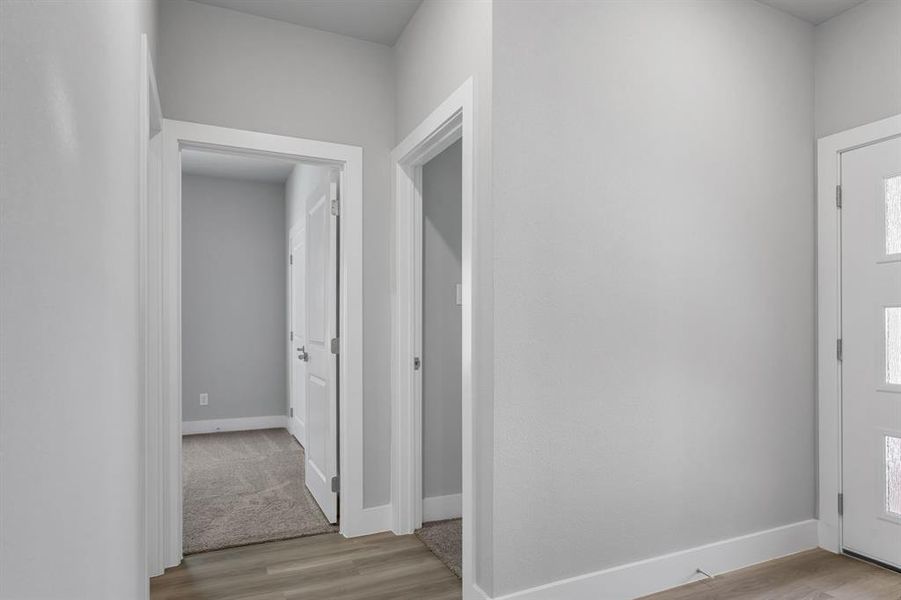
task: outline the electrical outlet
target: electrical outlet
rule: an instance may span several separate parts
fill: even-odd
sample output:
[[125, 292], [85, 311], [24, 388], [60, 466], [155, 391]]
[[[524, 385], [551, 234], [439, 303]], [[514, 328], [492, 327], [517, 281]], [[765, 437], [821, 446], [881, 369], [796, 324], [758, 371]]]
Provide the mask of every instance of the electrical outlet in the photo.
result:
[[201, 406], [205, 406], [208, 405], [209, 401], [208, 393], [201, 393], [199, 396], [199, 402]]

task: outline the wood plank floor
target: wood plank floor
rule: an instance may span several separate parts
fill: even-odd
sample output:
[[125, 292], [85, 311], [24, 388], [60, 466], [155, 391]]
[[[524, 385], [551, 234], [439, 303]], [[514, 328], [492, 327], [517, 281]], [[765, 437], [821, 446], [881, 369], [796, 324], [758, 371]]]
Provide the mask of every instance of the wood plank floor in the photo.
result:
[[[460, 600], [461, 582], [414, 536], [397, 536], [386, 533], [347, 540], [336, 533], [222, 550], [189, 556], [182, 564], [151, 580], [151, 600]], [[818, 550], [812, 550], [649, 596], [642, 600], [901, 600], [901, 575], [854, 559]]]
[[901, 600], [901, 575], [849, 557], [837, 555], [817, 549], [758, 565], [649, 596], [641, 600], [853, 600]]
[[414, 536], [395, 536], [391, 532], [347, 540], [338, 534], [327, 534], [221, 550], [188, 556], [182, 564], [151, 580], [151, 600], [458, 600], [462, 597], [460, 580]]

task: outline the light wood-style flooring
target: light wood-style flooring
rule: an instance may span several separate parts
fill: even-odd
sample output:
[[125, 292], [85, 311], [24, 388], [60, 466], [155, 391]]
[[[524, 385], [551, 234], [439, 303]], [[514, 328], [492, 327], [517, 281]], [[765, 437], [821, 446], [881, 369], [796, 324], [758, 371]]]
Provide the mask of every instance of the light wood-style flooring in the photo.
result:
[[901, 575], [849, 557], [837, 555], [817, 549], [758, 565], [649, 596], [641, 600], [880, 600], [901, 600]]
[[396, 536], [390, 532], [348, 540], [337, 534], [327, 534], [221, 550], [188, 556], [182, 564], [151, 580], [151, 600], [452, 600], [461, 599], [461, 581], [413, 535]]
[[[385, 533], [347, 540], [336, 533], [229, 549], [188, 556], [182, 564], [151, 580], [151, 600], [457, 600], [461, 598], [460, 581], [414, 536], [401, 536]], [[649, 596], [642, 600], [901, 600], [901, 575], [854, 559], [818, 550], [812, 550]]]

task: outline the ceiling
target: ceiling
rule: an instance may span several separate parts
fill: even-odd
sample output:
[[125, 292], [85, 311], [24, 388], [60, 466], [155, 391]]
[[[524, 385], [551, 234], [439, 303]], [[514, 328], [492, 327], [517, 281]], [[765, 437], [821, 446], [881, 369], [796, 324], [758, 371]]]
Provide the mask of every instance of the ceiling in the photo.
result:
[[186, 174], [271, 183], [284, 183], [298, 163], [290, 160], [267, 157], [258, 157], [238, 154], [190, 149], [184, 149], [181, 154], [182, 164], [182, 172]]
[[226, 8], [262, 17], [278, 20], [386, 45], [393, 46], [422, 0], [196, 0], [205, 4]]
[[861, 3], [866, 0], [758, 0], [762, 3], [786, 12], [812, 24], [818, 25]]

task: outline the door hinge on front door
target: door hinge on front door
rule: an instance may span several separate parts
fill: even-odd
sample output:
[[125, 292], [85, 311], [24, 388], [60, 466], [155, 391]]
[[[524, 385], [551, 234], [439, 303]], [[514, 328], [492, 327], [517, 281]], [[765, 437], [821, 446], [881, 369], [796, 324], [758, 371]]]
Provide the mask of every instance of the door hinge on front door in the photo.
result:
[[293, 265], [293, 254], [290, 254], [289, 257], [289, 264]]
[[844, 505], [843, 498], [843, 493], [839, 493], [837, 497], [837, 503], [838, 513], [841, 517], [843, 514]]
[[338, 476], [333, 476], [331, 479], [331, 491], [337, 494], [340, 490], [340, 481]]
[[842, 190], [841, 185], [836, 185], [836, 205], [838, 209], [842, 208]]
[[289, 410], [289, 416], [293, 418], [294, 414], [294, 410], [292, 406]]
[[335, 337], [337, 338], [331, 338], [330, 345], [330, 349], [331, 353], [335, 355], [339, 354], [339, 338]]
[[290, 331], [289, 334], [289, 341], [293, 341], [294, 340], [293, 331]]
[[837, 338], [836, 349], [836, 354], [838, 362], [843, 360], [843, 347], [842, 340], [840, 337], [838, 340]]

